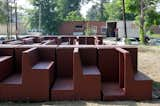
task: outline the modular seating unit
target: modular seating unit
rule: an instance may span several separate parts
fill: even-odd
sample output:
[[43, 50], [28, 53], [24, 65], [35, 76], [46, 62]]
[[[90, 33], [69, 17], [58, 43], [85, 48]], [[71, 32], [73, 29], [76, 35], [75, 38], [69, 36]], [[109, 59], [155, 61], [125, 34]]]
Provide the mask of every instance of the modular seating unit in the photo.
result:
[[[116, 49], [119, 53], [119, 60], [120, 58], [119, 67], [119, 74], [121, 79], [120, 85], [122, 87], [124, 86], [126, 93], [126, 99], [137, 100], [147, 100], [152, 99], [152, 80], [137, 69], [137, 48], [116, 48]], [[122, 76], [124, 76], [124, 79], [122, 79]], [[124, 69], [124, 71], [121, 70]]]
[[97, 40], [98, 38], [98, 43], [99, 45], [103, 45], [103, 37], [101, 36], [96, 36]]
[[22, 56], [23, 74], [24, 94], [25, 96], [28, 100], [40, 101], [49, 100], [49, 95], [50, 87], [53, 82], [54, 76], [55, 58], [55, 49], [53, 48], [31, 48], [31, 49], [24, 51]]
[[80, 45], [85, 44], [87, 44], [87, 40], [86, 37], [80, 36], [78, 37], [78, 41]]
[[86, 37], [87, 41], [87, 45], [95, 45], [95, 43], [96, 37]]
[[32, 40], [36, 43], [42, 43], [40, 42], [44, 41], [44, 37], [39, 36], [41, 37], [36, 36], [38, 37], [34, 37], [34, 40]]
[[63, 48], [59, 47], [58, 49], [57, 47], [56, 53], [56, 57], [57, 61], [56, 66], [57, 66], [56, 70], [56, 74], [55, 81], [51, 89], [51, 100], [74, 100], [75, 98], [75, 81], [73, 77], [74, 77], [73, 72], [73, 50], [75, 49], [71, 48]]
[[99, 67], [102, 77], [102, 92], [103, 100], [122, 100], [127, 99], [136, 100], [151, 99], [152, 97], [152, 81], [143, 74], [138, 72], [136, 67], [137, 61], [135, 58], [137, 55], [137, 49], [135, 48], [115, 48], [109, 47], [107, 48], [99, 48], [98, 55], [98, 61]]
[[60, 100], [123, 100], [145, 100], [152, 99], [152, 80], [147, 77], [142, 73], [138, 71], [137, 66], [137, 48], [130, 46], [126, 46], [86, 45], [35, 45], [14, 45], [6, 45], [0, 47], [0, 100], [24, 100], [37, 101]]
[[77, 77], [76, 83], [77, 82], [76, 88], [78, 89], [77, 94], [78, 98], [84, 100], [100, 100], [101, 96], [101, 77], [100, 72], [97, 66], [97, 49], [95, 48], [76, 48], [74, 52], [75, 70], [74, 70], [76, 74], [75, 74]]
[[12, 45], [17, 45], [24, 44], [24, 42], [19, 40], [15, 40], [17, 41], [11, 41], [6, 43]]
[[61, 36], [61, 44], [66, 45], [73, 45], [75, 40], [78, 38], [74, 36]]
[[50, 40], [55, 42], [55, 44], [60, 44], [60, 38], [59, 40], [58, 36], [43, 36], [44, 40], [45, 41], [49, 41]]
[[72, 45], [76, 44], [76, 41], [79, 41], [79, 44], [82, 45], [102, 45], [103, 43], [103, 37], [99, 36], [70, 36], [64, 35], [66, 36], [31, 36], [22, 38], [20, 39], [19, 37], [19, 40], [15, 40], [3, 41], [3, 44], [18, 45]]
[[44, 40], [57, 40], [58, 36], [43, 36]]
[[42, 42], [42, 45], [56, 45], [56, 41], [54, 40], [46, 40]]
[[70, 36], [70, 44], [73, 45], [74, 45], [76, 40], [77, 40], [77, 37], [72, 36], [71, 38]]
[[30, 37], [32, 38], [26, 38], [22, 40], [24, 43], [25, 44], [33, 44], [34, 42], [34, 38]]
[[[85, 36], [87, 37], [83, 36], [79, 36], [78, 39], [80, 45], [95, 45], [96, 43], [97, 42], [99, 42], [97, 44], [100, 44], [101, 42], [100, 43], [99, 38], [98, 40], [96, 36]], [[96, 41], [96, 40], [97, 40], [97, 41]]]
[[0, 100], [17, 100], [21, 98], [22, 98], [22, 79], [20, 73], [16, 72], [16, 64], [14, 52], [14, 48], [10, 47], [1, 47], [0, 50]]
[[118, 64], [119, 61], [118, 54], [114, 48], [110, 47], [106, 48], [99, 48], [98, 53], [98, 65], [101, 73], [102, 81], [102, 92], [103, 100], [110, 100], [114, 99], [115, 100], [119, 99], [123, 99], [125, 95], [125, 92], [120, 88], [118, 83], [119, 79]]

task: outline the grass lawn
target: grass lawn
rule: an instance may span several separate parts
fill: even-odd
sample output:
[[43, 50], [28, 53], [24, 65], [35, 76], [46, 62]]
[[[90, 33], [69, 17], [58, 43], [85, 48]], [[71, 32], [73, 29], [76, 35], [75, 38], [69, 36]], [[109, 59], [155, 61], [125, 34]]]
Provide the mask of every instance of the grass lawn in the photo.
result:
[[[100, 101], [70, 101], [54, 102], [50, 102], [32, 103], [14, 102], [2, 102], [1, 101], [0, 106], [29, 106], [27, 105], [34, 106], [68, 106], [145, 106], [160, 106], [160, 100], [154, 99], [155, 100], [145, 101], [138, 101], [140, 102], [132, 101], [108, 101], [104, 102]], [[138, 64], [139, 70], [146, 74], [152, 79], [154, 80], [153, 88], [160, 89], [160, 47], [141, 46], [139, 48], [138, 59]]]
[[160, 38], [160, 34], [153, 34], [149, 37], [157, 38]]

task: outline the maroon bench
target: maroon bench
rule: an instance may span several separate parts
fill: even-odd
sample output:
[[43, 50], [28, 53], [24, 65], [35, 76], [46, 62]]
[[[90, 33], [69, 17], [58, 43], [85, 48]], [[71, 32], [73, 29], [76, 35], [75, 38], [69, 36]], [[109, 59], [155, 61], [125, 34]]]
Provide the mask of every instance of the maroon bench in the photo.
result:
[[123, 99], [140, 100], [151, 99], [152, 95], [152, 81], [143, 75], [138, 72], [137, 71], [137, 65], [136, 67], [137, 61], [136, 63], [137, 55], [137, 49], [135, 48], [115, 47], [117, 48], [111, 47], [101, 47], [103, 48], [99, 48], [98, 55], [98, 64], [101, 73], [102, 79], [102, 92], [103, 100], [125, 100]]
[[117, 46], [83, 45], [24, 45], [1, 45], [0, 50], [0, 100], [26, 100], [35, 101], [58, 100], [117, 100], [147, 100], [152, 98], [152, 80], [147, 77], [142, 73], [138, 71], [137, 66], [137, 48], [130, 46]]
[[32, 38], [25, 38], [22, 40], [24, 43], [25, 44], [33, 44], [34, 42], [34, 38], [30, 37]]
[[73, 73], [73, 48], [57, 48], [56, 52], [57, 62], [56, 60], [57, 64], [56, 63], [57, 67], [56, 74], [56, 79], [51, 89], [51, 100], [74, 100], [75, 98], [75, 84], [73, 76], [74, 76]]
[[23, 72], [22, 72], [24, 88], [25, 95], [26, 99], [34, 101], [40, 101], [49, 100], [49, 95], [50, 87], [53, 82], [54, 76], [53, 78], [54, 73], [55, 59], [55, 52], [54, 48], [32, 48], [23, 52], [22, 61], [23, 66], [22, 69]]
[[137, 56], [137, 48], [125, 48], [127, 49], [116, 48], [116, 49], [119, 53], [119, 66], [120, 72], [119, 81], [120, 87], [125, 88], [125, 92], [126, 98], [133, 100], [147, 100], [152, 98], [152, 80], [145, 75], [141, 72], [138, 71], [136, 66], [134, 65], [138, 62], [135, 61], [134, 55]]
[[78, 49], [74, 51], [75, 56], [74, 57], [75, 62], [76, 60], [75, 66], [76, 68], [75, 72], [77, 72], [77, 82], [78, 94], [78, 98], [84, 100], [100, 100], [101, 96], [101, 92], [100, 94], [101, 88], [101, 77], [100, 72], [97, 66], [97, 49], [95, 48], [76, 48]]
[[22, 85], [22, 80], [20, 74], [16, 72], [16, 68], [15, 66], [16, 64], [14, 52], [14, 48], [7, 46], [9, 47], [0, 48], [0, 99], [3, 100], [17, 100], [21, 98], [22, 89], [20, 88], [22, 88], [21, 83]]

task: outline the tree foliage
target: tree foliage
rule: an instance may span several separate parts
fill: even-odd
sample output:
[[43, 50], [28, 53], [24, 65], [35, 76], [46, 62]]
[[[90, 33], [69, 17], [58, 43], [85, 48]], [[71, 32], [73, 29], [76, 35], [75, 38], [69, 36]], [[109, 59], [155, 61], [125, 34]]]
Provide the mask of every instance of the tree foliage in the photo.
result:
[[144, 42], [144, 37], [146, 33], [153, 24], [160, 24], [159, 21], [160, 16], [158, 12], [156, 12], [156, 6], [158, 2], [160, 2], [159, 0], [126, 0], [127, 4], [126, 2], [127, 12], [131, 12], [135, 14], [136, 16], [136, 21], [139, 26], [140, 32], [140, 38], [142, 45]]
[[6, 2], [2, 0], [0, 0], [0, 23], [5, 24], [3, 23], [7, 23], [7, 9]]
[[[30, 16], [31, 28], [37, 28], [41, 25], [41, 29], [43, 29], [43, 33], [48, 34], [56, 34], [58, 33], [57, 30], [58, 27], [61, 23], [62, 22], [66, 20], [69, 21], [69, 19], [74, 20], [80, 20], [81, 18], [80, 12], [79, 11], [80, 7], [79, 2], [80, 4], [80, 0], [32, 0], [31, 2], [35, 8], [31, 11], [30, 12]], [[42, 23], [40, 24], [38, 23]]]
[[65, 21], [83, 21], [84, 19], [78, 11], [72, 11], [70, 12], [69, 12], [64, 20]]
[[[81, 4], [86, 4], [89, 2], [95, 2], [95, 0], [31, 0], [31, 2], [35, 8], [33, 10], [29, 11], [30, 17], [30, 24], [32, 28], [38, 28], [39, 24], [39, 20], [41, 20], [41, 29], [42, 27], [44, 33], [48, 34], [57, 33], [57, 30], [56, 30], [61, 23], [61, 22], [66, 21], [77, 21], [84, 20], [81, 15], [80, 13], [80, 9], [83, 5]], [[141, 26], [142, 30], [141, 32], [143, 33], [153, 24], [160, 24], [159, 21], [159, 15], [156, 11], [155, 6], [158, 1], [159, 3], [159, 0], [143, 0], [144, 4], [144, 8], [143, 8], [141, 8], [141, 4], [140, 6], [142, 0], [125, 0], [126, 10], [126, 19], [129, 20], [137, 20], [138, 25]], [[121, 20], [123, 19], [122, 12], [122, 0], [98, 0], [97, 4], [93, 5], [91, 9], [88, 12], [87, 16], [87, 20], [99, 21], [104, 20], [102, 21], [111, 20]], [[144, 17], [142, 17], [141, 10], [143, 9], [144, 13]]]
[[101, 19], [101, 15], [99, 11], [100, 11], [100, 7], [98, 6], [96, 5], [98, 4], [94, 5], [87, 11], [87, 14], [86, 19], [92, 21], [99, 21]]
[[[91, 9], [88, 12], [87, 18], [91, 20], [104, 20], [102, 21], [111, 20], [122, 20], [123, 18], [122, 4], [122, 0], [111, 0], [113, 1], [107, 0], [99, 0], [102, 2], [95, 4], [97, 5], [93, 5]], [[126, 15], [126, 19], [129, 20], [134, 20], [135, 18], [135, 14], [131, 12], [127, 12]], [[101, 10], [102, 7], [100, 6], [103, 6], [103, 10]], [[100, 15], [103, 13], [103, 16]], [[103, 5], [100, 4], [103, 3]]]

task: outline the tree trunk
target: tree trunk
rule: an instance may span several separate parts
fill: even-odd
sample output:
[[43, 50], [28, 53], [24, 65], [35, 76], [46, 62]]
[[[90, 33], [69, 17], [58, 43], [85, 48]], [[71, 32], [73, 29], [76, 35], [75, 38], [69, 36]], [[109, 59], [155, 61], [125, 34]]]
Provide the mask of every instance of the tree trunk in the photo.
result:
[[139, 1], [142, 3], [140, 3], [141, 7], [140, 9], [141, 9], [140, 23], [140, 43], [143, 44], [144, 44], [144, 35], [145, 37], [144, 24], [145, 20], [144, 19], [144, 9], [145, 5], [144, 4], [144, 0]]
[[124, 0], [122, 1], [123, 11], [123, 17], [124, 29], [125, 39], [127, 39], [127, 31], [126, 20], [125, 7], [125, 1]]
[[102, 21], [104, 17], [103, 12], [103, 8], [104, 10], [103, 6], [104, 0], [101, 0], [100, 5], [100, 9], [101, 19], [100, 17], [101, 21]]

